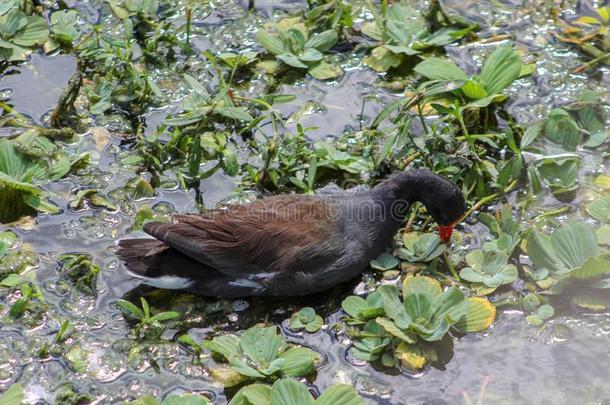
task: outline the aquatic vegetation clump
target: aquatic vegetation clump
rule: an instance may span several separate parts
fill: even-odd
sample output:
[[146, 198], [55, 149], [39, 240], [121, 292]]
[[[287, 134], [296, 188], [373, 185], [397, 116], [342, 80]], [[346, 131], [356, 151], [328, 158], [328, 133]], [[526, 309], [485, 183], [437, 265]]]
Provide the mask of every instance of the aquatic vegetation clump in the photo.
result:
[[308, 348], [289, 345], [278, 332], [275, 326], [266, 327], [256, 326], [247, 330], [239, 336], [229, 334], [216, 337], [203, 342], [202, 346], [210, 350], [220, 360], [229, 366], [219, 366], [211, 370], [211, 375], [226, 386], [233, 386], [250, 379], [259, 380], [273, 380], [284, 377], [302, 377], [307, 376], [314, 371], [315, 366], [321, 359], [318, 353]]
[[[426, 343], [442, 341], [451, 328], [467, 333], [484, 330], [491, 325], [495, 318], [496, 310], [486, 299], [478, 297], [466, 297], [455, 285], [443, 291], [441, 284], [433, 278], [426, 276], [407, 276], [403, 282], [401, 293], [395, 286], [387, 285], [379, 287], [376, 292], [382, 298], [383, 314], [366, 323], [363, 328], [352, 333], [355, 339], [352, 353], [358, 358], [369, 361], [375, 361], [387, 350], [391, 351], [398, 362], [409, 363], [408, 367], [420, 369], [433, 357], [434, 348]], [[348, 309], [350, 313], [363, 318], [370, 305], [362, 306], [360, 301], [350, 300], [353, 302], [344, 302], [343, 307]], [[406, 361], [416, 352], [420, 354], [416, 363]]]
[[[42, 45], [46, 42], [49, 36], [49, 30], [46, 21], [42, 16], [34, 14], [32, 9], [25, 6], [28, 2], [23, 2], [16, 0], [8, 0], [0, 6], [0, 62], [18, 62], [26, 59], [28, 55], [32, 52], [34, 47]], [[24, 3], [24, 9], [19, 6]]]
[[[263, 30], [257, 31], [257, 39], [262, 46], [281, 63], [297, 69], [303, 69], [314, 78], [321, 80], [333, 79], [342, 75], [343, 71], [340, 66], [326, 60], [323, 54], [337, 44], [338, 36], [334, 28], [317, 33], [310, 32], [304, 23], [300, 22], [300, 18], [289, 18], [273, 25], [274, 33]], [[276, 67], [267, 67], [273, 71]]]
[[99, 266], [95, 265], [91, 256], [84, 254], [65, 254], [58, 257], [59, 268], [59, 272], [63, 274], [74, 282], [77, 288], [86, 293], [92, 295], [96, 294], [96, 281], [100, 271]]
[[446, 250], [446, 246], [442, 244], [440, 238], [434, 234], [428, 233], [406, 232], [402, 236], [403, 247], [398, 249], [398, 256], [402, 259], [412, 262], [429, 262], [440, 256]]
[[72, 171], [86, 164], [89, 158], [87, 153], [71, 156], [61, 150], [61, 148], [45, 137], [40, 135], [39, 130], [33, 129], [24, 132], [13, 140], [0, 139], [0, 223], [4, 223], [14, 221], [25, 215], [35, 216], [37, 212], [54, 214], [60, 212], [60, 208], [48, 200], [53, 195], [38, 186], [49, 181], [54, 181], [62, 178]]
[[516, 266], [508, 262], [509, 258], [507, 254], [502, 251], [487, 247], [487, 248], [473, 250], [466, 255], [466, 260], [468, 267], [463, 268], [459, 274], [462, 279], [494, 289], [502, 285], [510, 284], [518, 278], [518, 272]]
[[440, 28], [431, 30], [425, 16], [417, 9], [408, 5], [398, 2], [392, 4], [380, 13], [377, 9], [370, 10], [374, 13], [374, 21], [365, 23], [362, 27], [362, 33], [380, 43], [372, 49], [369, 55], [364, 58], [364, 63], [376, 71], [385, 72], [392, 68], [396, 68], [410, 61], [418, 61], [420, 55], [433, 49], [456, 42], [477, 28], [477, 24], [468, 24], [463, 22], [443, 21], [437, 21]]
[[151, 314], [150, 306], [145, 298], [140, 297], [141, 309], [129, 301], [121, 299], [116, 302], [116, 304], [123, 312], [125, 314], [138, 322], [134, 328], [136, 338], [145, 338], [154, 339], [159, 337], [163, 332], [165, 328], [163, 322], [180, 318], [180, 313], [173, 311], [168, 311], [160, 312], [154, 315]]
[[279, 379], [271, 386], [260, 384], [254, 384], [241, 388], [229, 403], [229, 405], [297, 405], [364, 405], [364, 401], [352, 387], [348, 385], [334, 385], [326, 389], [318, 398], [314, 399], [305, 384], [293, 379]]
[[310, 307], [305, 307], [298, 311], [293, 314], [289, 321], [289, 328], [294, 331], [299, 331], [304, 330], [310, 333], [314, 333], [318, 331], [323, 327], [324, 321], [322, 317], [316, 314], [315, 310]]

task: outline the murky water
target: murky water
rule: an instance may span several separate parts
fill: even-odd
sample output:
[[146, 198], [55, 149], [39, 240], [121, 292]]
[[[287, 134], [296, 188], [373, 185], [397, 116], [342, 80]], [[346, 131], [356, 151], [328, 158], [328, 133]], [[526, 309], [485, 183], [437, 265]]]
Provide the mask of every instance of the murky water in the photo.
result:
[[[273, 302], [247, 300], [249, 307], [237, 313], [232, 302], [221, 302], [138, 288], [138, 281], [128, 276], [114, 255], [116, 241], [129, 233], [135, 211], [144, 205], [164, 204], [175, 212], [196, 212], [195, 193], [160, 187], [156, 197], [128, 204], [115, 214], [101, 210], [65, 211], [59, 215], [39, 215], [34, 229], [12, 228], [41, 258], [40, 266], [27, 274], [40, 284], [49, 305], [48, 317], [12, 323], [6, 315], [15, 297], [6, 297], [0, 309], [0, 391], [17, 381], [25, 387], [27, 403], [52, 403], [59, 387], [67, 381], [98, 398], [101, 403], [113, 403], [147, 393], [160, 396], [169, 392], [204, 392], [217, 403], [226, 403], [222, 387], [175, 342], [144, 345], [139, 354], [130, 359], [129, 326], [113, 303], [119, 298], [147, 294], [154, 308], [173, 309], [189, 308], [190, 333], [197, 341], [213, 328], [231, 330], [244, 328], [264, 319], [282, 324], [287, 338], [320, 351], [324, 359], [314, 384], [321, 390], [337, 382], [351, 383], [372, 403], [403, 404], [455, 404], [459, 403], [510, 404], [595, 404], [610, 403], [610, 314], [583, 315], [568, 307], [542, 328], [527, 326], [520, 311], [503, 311], [488, 332], [461, 337], [446, 360], [419, 376], [391, 375], [367, 365], [356, 365], [346, 357], [347, 339], [327, 328], [316, 334], [294, 334], [282, 323], [297, 308], [314, 303], [328, 326], [338, 321], [340, 314], [336, 309], [343, 298], [352, 292], [358, 281], [308, 299]], [[605, 94], [603, 102], [610, 103], [610, 70], [601, 67], [594, 76], [569, 73], [582, 62], [578, 53], [557, 42], [551, 34], [554, 29], [547, 1], [450, 1], [445, 2], [449, 9], [482, 24], [481, 38], [509, 33], [528, 62], [537, 61], [537, 74], [518, 80], [510, 89], [509, 111], [523, 124], [542, 117], [547, 111], [572, 100], [575, 93], [585, 88]], [[338, 82], [323, 83], [306, 77], [280, 87], [280, 93], [297, 95], [296, 101], [280, 106], [282, 113], [296, 116], [304, 127], [316, 127], [308, 135], [313, 140], [331, 138], [370, 122], [385, 104], [401, 96], [382, 87], [376, 74], [359, 63], [361, 58], [341, 59], [346, 74]], [[15, 109], [41, 123], [55, 105], [57, 97], [76, 66], [73, 57], [34, 55], [28, 64], [7, 70], [0, 78], [0, 89], [8, 94]], [[241, 46], [254, 46], [253, 26], [267, 17], [303, 7], [303, 2], [255, 1], [258, 12], [248, 14], [241, 4], [225, 4], [197, 23], [193, 41], [199, 49], [223, 50], [234, 45], [233, 38], [242, 38]], [[94, 182], [105, 194], [123, 185], [134, 174], [115, 164], [124, 147], [120, 136], [112, 136], [100, 150], [87, 132], [72, 150], [93, 152], [94, 162], [86, 172], [47, 186], [65, 201], [75, 188]], [[56, 256], [70, 252], [89, 253], [102, 270], [95, 299], [70, 289], [57, 273]], [[37, 350], [59, 330], [58, 319], [68, 319], [76, 331], [71, 338], [78, 343], [87, 368], [76, 373], [74, 364], [62, 356], [39, 359]], [[581, 193], [571, 204], [570, 212], [557, 220], [581, 216], [581, 197], [586, 196], [592, 173], [609, 173], [606, 150], [578, 151], [584, 158], [580, 171]], [[237, 181], [219, 173], [201, 183], [204, 204], [210, 208], [233, 194]], [[496, 44], [472, 44], [448, 47], [448, 54], [471, 74]], [[183, 94], [180, 89], [170, 95], [168, 105], [146, 113], [149, 131], [175, 106]], [[571, 18], [592, 5], [570, 0], [561, 6], [563, 18]], [[93, 22], [105, 18], [98, 16], [99, 3], [85, 1], [77, 5]], [[542, 208], [556, 208], [565, 204], [548, 195]], [[463, 229], [472, 246], [482, 243], [481, 237], [467, 236], [472, 227]], [[91, 124], [96, 127], [117, 125], [101, 121]], [[170, 338], [182, 331], [169, 330], [164, 336]]]

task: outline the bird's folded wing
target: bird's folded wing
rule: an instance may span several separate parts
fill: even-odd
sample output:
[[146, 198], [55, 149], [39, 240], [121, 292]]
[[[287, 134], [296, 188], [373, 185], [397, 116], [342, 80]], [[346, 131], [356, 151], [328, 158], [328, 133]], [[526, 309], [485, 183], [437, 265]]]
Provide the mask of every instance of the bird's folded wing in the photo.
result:
[[143, 227], [146, 232], [186, 255], [227, 275], [236, 276], [247, 274], [270, 272], [281, 272], [287, 269], [295, 270], [312, 251], [325, 255], [333, 252], [324, 252], [326, 242], [337, 229], [337, 225], [330, 215], [328, 199], [300, 196], [278, 196], [257, 201], [244, 206], [232, 207], [227, 210], [214, 210], [205, 215], [177, 215], [173, 217], [174, 223], [169, 224], [157, 223], [148, 223]]

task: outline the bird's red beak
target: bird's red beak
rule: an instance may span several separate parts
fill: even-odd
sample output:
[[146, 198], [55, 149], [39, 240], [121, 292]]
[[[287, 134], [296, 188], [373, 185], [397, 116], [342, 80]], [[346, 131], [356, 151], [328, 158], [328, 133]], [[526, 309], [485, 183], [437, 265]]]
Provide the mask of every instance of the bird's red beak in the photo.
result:
[[449, 225], [447, 226], [439, 226], [439, 234], [440, 238], [443, 242], [447, 243], [450, 241], [453, 230], [453, 225]]
[[438, 227], [440, 240], [441, 239], [443, 242], [447, 243], [450, 241], [453, 230], [458, 223], [460, 222], [461, 218], [460, 218], [453, 223], [449, 225], [444, 226], [440, 226]]

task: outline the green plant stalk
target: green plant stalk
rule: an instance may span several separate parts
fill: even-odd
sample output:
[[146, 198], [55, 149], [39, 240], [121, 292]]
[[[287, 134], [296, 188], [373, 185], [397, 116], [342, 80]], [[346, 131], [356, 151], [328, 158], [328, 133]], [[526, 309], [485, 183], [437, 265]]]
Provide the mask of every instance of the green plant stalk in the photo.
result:
[[419, 118], [425, 133], [428, 135], [430, 134], [426, 123], [424, 118], [422, 109], [422, 105], [421, 101], [417, 103], [417, 108], [418, 116]]
[[484, 205], [514, 190], [518, 184], [518, 180], [513, 180], [502, 192], [498, 192], [483, 198], [476, 203], [464, 214], [462, 218], [466, 218], [472, 214], [472, 213], [480, 208]]
[[570, 205], [566, 205], [559, 208], [547, 211], [533, 218], [536, 220], [545, 219], [545, 218], [554, 217], [570, 211]]
[[[610, 60], [610, 52], [601, 55], [596, 57], [590, 61], [580, 66], [572, 72], [577, 73], [581, 72], [587, 68], [596, 64], [600, 62], [606, 65], [609, 65]], [[608, 57], [609, 61], [605, 61]]]
[[450, 272], [455, 279], [456, 281], [460, 282], [462, 281], [460, 277], [455, 268], [451, 262], [446, 251], [442, 254], [445, 263]]
[[190, 46], [191, 25], [192, 15], [192, 11], [191, 9], [188, 5], [186, 8], [186, 20], [187, 18], [186, 27], [186, 33], [185, 44], [187, 47]]

